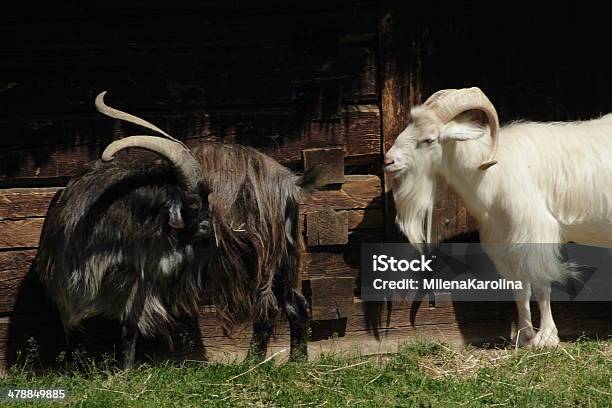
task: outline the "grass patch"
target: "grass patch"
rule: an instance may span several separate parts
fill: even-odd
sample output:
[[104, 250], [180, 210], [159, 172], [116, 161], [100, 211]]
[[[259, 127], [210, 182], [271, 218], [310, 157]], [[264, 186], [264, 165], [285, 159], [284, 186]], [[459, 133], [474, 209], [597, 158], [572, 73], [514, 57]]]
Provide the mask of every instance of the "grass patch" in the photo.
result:
[[[35, 358], [21, 366], [15, 366], [5, 378], [0, 379], [0, 387], [23, 388], [63, 388], [69, 390], [69, 397], [65, 404], [88, 407], [133, 406], [199, 407], [254, 406], [269, 407], [364, 406], [368, 407], [397, 406], [405, 407], [498, 406], [612, 407], [612, 343], [604, 341], [578, 341], [556, 349], [546, 350], [503, 349], [487, 350], [475, 348], [456, 350], [442, 343], [417, 343], [404, 346], [394, 355], [370, 357], [342, 355], [325, 355], [314, 361], [299, 363], [279, 363], [273, 360], [262, 363], [223, 364], [219, 363], [167, 363], [155, 366], [144, 365], [126, 372], [118, 370], [112, 362], [96, 362], [84, 356], [77, 369], [69, 367], [59, 371], [34, 374]], [[22, 404], [10, 403], [11, 408]]]

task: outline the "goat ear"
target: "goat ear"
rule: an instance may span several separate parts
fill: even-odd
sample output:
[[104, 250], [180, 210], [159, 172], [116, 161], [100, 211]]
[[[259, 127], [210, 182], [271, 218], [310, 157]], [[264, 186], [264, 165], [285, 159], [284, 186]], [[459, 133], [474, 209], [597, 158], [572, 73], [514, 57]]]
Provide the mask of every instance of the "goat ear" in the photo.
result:
[[185, 225], [182, 217], [181, 210], [180, 206], [175, 203], [168, 208], [169, 214], [169, 224], [171, 228], [176, 229], [183, 229]]
[[488, 134], [489, 130], [487, 119], [483, 112], [478, 110], [469, 110], [460, 114], [451, 121], [442, 127], [441, 136], [440, 136], [442, 140], [464, 141], [477, 139]]
[[488, 128], [476, 123], [459, 123], [452, 121], [442, 128], [440, 139], [443, 141], [448, 140], [461, 141], [472, 140], [480, 138], [488, 133]]

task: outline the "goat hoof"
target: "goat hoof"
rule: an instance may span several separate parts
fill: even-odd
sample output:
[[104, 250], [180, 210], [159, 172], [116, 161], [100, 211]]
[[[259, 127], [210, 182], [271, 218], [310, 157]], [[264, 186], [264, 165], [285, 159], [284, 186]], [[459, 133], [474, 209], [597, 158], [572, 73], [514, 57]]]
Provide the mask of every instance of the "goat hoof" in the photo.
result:
[[525, 347], [530, 345], [535, 335], [534, 329], [531, 327], [527, 327], [520, 329], [517, 333], [513, 333], [511, 340], [513, 345], [517, 345], [520, 347]]
[[528, 347], [539, 349], [558, 346], [560, 342], [557, 332], [557, 328], [552, 329], [543, 329], [537, 332], [529, 344]]
[[292, 362], [304, 362], [308, 360], [308, 355], [307, 348], [305, 347], [298, 347], [290, 351], [289, 361]]
[[309, 359], [308, 358], [307, 354], [303, 353], [292, 353], [294, 354], [290, 354], [288, 361], [291, 362], [305, 362]]
[[248, 351], [244, 361], [246, 362], [250, 362], [254, 363], [262, 361], [266, 356], [266, 350], [264, 350], [254, 347], [250, 347]]

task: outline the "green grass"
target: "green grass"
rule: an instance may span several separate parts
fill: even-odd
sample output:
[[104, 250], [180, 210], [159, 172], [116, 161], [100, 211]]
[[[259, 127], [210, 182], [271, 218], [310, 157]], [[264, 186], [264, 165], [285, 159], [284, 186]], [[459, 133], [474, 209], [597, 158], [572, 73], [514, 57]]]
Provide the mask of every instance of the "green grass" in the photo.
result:
[[[0, 379], [0, 387], [65, 388], [70, 394], [66, 403], [75, 406], [99, 407], [124, 406], [145, 407], [153, 406], [196, 407], [254, 406], [261, 407], [334, 406], [401, 407], [490, 406], [519, 407], [547, 406], [558, 407], [612, 407], [612, 342], [580, 341], [550, 350], [486, 350], [474, 348], [455, 350], [441, 343], [420, 343], [403, 346], [398, 354], [374, 357], [328, 355], [307, 363], [280, 363], [276, 362], [231, 364], [211, 363], [168, 363], [155, 366], [147, 365], [125, 372], [119, 370], [110, 362], [94, 363], [91, 359], [83, 358], [81, 369], [34, 374], [28, 361], [13, 368], [6, 378]], [[21, 404], [11, 403], [5, 405], [15, 407]]]

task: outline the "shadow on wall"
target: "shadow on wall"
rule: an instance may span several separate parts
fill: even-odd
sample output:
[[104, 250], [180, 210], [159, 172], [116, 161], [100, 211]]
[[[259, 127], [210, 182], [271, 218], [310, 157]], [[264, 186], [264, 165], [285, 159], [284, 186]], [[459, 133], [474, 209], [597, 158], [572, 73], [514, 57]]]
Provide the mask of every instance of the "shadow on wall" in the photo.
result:
[[[511, 304], [504, 304], [499, 302], [494, 304], [474, 302], [448, 302], [446, 298], [426, 295], [422, 298], [410, 301], [392, 301], [366, 302], [362, 303], [362, 312], [364, 316], [364, 329], [373, 335], [379, 341], [395, 331], [403, 329], [410, 334], [406, 335], [405, 341], [431, 337], [435, 338], [446, 337], [452, 342], [462, 338], [467, 343], [482, 346], [501, 345], [505, 343], [511, 320]], [[478, 233], [475, 231], [458, 235], [446, 241], [448, 242], [478, 242]], [[394, 235], [392, 242], [408, 242], [399, 233]]]
[[[413, 335], [406, 335], [405, 341], [414, 340], [414, 334], [419, 338], [445, 338], [452, 342], [456, 341], [481, 347], [497, 347], [510, 345], [510, 337], [516, 317], [516, 310], [514, 302], [479, 302], [455, 301], [445, 296], [427, 296], [420, 300], [401, 302], [362, 302], [362, 312], [364, 316], [364, 325], [361, 329], [366, 330], [379, 341], [384, 337], [402, 328], [415, 328]], [[612, 332], [612, 302], [557, 302], [552, 305], [561, 341], [572, 341], [583, 337], [595, 339], [608, 339]], [[478, 231], [473, 231], [453, 236], [443, 243], [479, 243]], [[539, 316], [536, 302], [532, 302], [533, 325], [538, 326]], [[354, 266], [359, 267], [359, 258]], [[437, 332], [429, 329], [437, 327]]]

